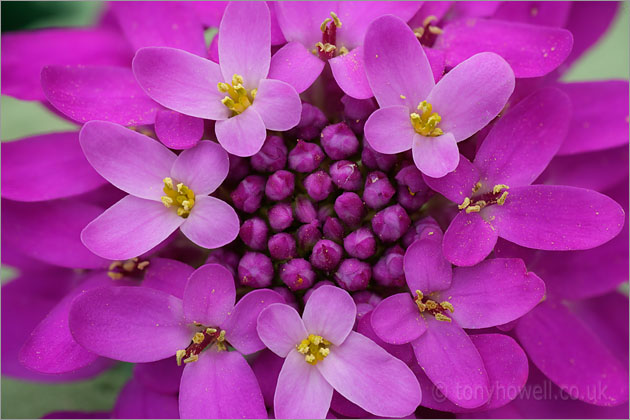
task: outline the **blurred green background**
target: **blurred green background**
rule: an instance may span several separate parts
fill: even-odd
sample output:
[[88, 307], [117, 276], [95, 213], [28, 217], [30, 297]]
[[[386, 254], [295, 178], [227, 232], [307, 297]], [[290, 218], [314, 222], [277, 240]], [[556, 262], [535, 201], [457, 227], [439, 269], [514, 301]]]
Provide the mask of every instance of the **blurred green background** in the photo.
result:
[[[131, 374], [131, 365], [122, 364], [93, 380], [62, 384], [45, 384], [16, 380], [2, 377], [2, 418], [38, 418], [51, 411], [105, 411], [110, 410], [119, 391]], [[629, 79], [629, 45], [630, 31], [628, 3], [624, 2], [612, 26], [604, 38], [571, 68], [563, 80], [570, 81], [612, 79]], [[2, 32], [56, 26], [85, 26], [93, 22], [103, 6], [100, 2], [1, 2]], [[21, 101], [2, 95], [0, 111], [0, 137], [4, 142], [27, 136], [70, 129], [77, 126], [56, 116], [38, 103]], [[3, 282], [11, 277], [12, 271], [2, 269]]]

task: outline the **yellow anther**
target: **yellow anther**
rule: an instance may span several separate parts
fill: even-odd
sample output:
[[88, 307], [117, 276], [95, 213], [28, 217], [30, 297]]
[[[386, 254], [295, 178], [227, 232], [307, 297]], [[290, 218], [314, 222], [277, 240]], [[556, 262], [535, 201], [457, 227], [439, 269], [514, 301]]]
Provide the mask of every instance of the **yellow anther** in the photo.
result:
[[316, 44], [316, 48], [317, 48], [321, 51], [328, 53], [335, 51], [337, 47], [334, 45], [329, 43], [325, 43], [319, 42], [317, 43]]
[[328, 356], [330, 352], [330, 349], [328, 348], [320, 348], [319, 351], [320, 354], [324, 357]]
[[330, 18], [326, 18], [322, 23], [320, 26], [320, 30], [323, 32], [326, 32], [327, 27], [328, 23], [332, 21], [332, 19]]
[[505, 189], [506, 191], [510, 187], [504, 184], [498, 184], [493, 187], [493, 194], [497, 194], [503, 190]]
[[234, 100], [230, 97], [229, 96], [225, 96], [221, 101], [225, 106], [231, 109], [234, 108], [235, 104]]
[[225, 93], [229, 92], [230, 88], [230, 84], [229, 86], [228, 84], [223, 82], [219, 82], [218, 85], [218, 90], [223, 93]]
[[401, 94], [399, 97], [402, 99], [406, 99], [406, 96]]
[[424, 36], [425, 28], [423, 27], [419, 27], [414, 30], [414, 35], [418, 38], [422, 38], [423, 34]]
[[136, 262], [132, 260], [126, 260], [122, 265], [122, 269], [127, 272], [131, 272], [135, 269], [136, 265]]
[[479, 180], [475, 185], [472, 190], [473, 193], [476, 193], [482, 186], [481, 182]]
[[193, 191], [188, 188], [184, 183], [178, 183], [175, 187], [173, 180], [168, 177], [164, 179], [164, 186], [163, 190], [166, 195], [161, 197], [162, 202], [168, 209], [172, 206], [176, 206], [176, 211], [177, 215], [184, 218], [188, 217], [195, 203], [195, 195]]
[[147, 267], [150, 263], [149, 261], [144, 261], [137, 264], [137, 266], [138, 270], [142, 270]]
[[443, 30], [440, 28], [436, 26], [430, 26], [429, 25], [428, 30], [430, 33], [438, 35], [443, 33]]
[[217, 336], [217, 341], [220, 342], [226, 341], [225, 340], [225, 334], [226, 334], [225, 330], [221, 330], [221, 331], [218, 337]]
[[340, 27], [342, 26], [342, 23], [336, 14], [337, 13], [335, 13], [331, 11], [330, 14], [332, 18], [335, 25], [335, 26]]
[[342, 56], [347, 54], [349, 51], [345, 46], [341, 46], [339, 49], [338, 54]]
[[111, 271], [106, 274], [113, 280], [118, 280], [122, 278], [123, 278], [123, 274], [118, 272], [113, 272]]
[[432, 105], [426, 101], [422, 101], [418, 106], [419, 113], [414, 112], [410, 114], [410, 118], [413, 128], [417, 133], [426, 137], [434, 137], [442, 135], [443, 131], [436, 126], [442, 121], [440, 115], [432, 110]]
[[217, 332], [217, 329], [215, 328], [208, 327], [207, 329], [206, 327], [205, 333], [209, 335], [213, 334]]
[[203, 333], [199, 332], [195, 333], [195, 334], [192, 339], [193, 343], [198, 344], [199, 344], [203, 342], [205, 337]]
[[252, 89], [250, 92], [250, 94], [252, 98], [252, 100], [255, 99], [257, 93], [257, 89]]
[[232, 78], [231, 84], [223, 82], [219, 82], [217, 86], [219, 91], [228, 94], [221, 101], [224, 105], [236, 114], [240, 114], [248, 107], [252, 104], [255, 94], [253, 89], [250, 96], [244, 86], [244, 80], [242, 76], [235, 73]]
[[182, 360], [186, 353], [186, 351], [184, 350], [177, 350], [176, 355], [177, 366], [181, 366]]
[[473, 205], [475, 206], [470, 206], [465, 209], [467, 210], [465, 210], [467, 214], [474, 213], [472, 212], [476, 213], [481, 211], [481, 206], [479, 205]]
[[434, 310], [438, 308], [438, 304], [435, 301], [431, 300], [427, 300], [426, 302], [426, 306], [428, 310]]
[[447, 301], [444, 301], [440, 303], [440, 306], [444, 309], [449, 311], [452, 313], [454, 312], [454, 308], [452, 304], [451, 303]]
[[224, 342], [217, 342], [216, 344], [218, 352], [219, 351], [226, 351], [227, 349], [227, 347]]
[[458, 209], [462, 210], [468, 207], [471, 201], [470, 200], [467, 196], [462, 203], [463, 204], [458, 205]]
[[190, 363], [198, 361], [199, 356], [196, 354], [192, 354], [187, 358], [183, 360], [184, 364]]
[[438, 18], [434, 15], [428, 15], [423, 21], [423, 26], [425, 27], [429, 25], [434, 21], [438, 21]]
[[314, 355], [310, 354], [309, 354], [305, 356], [305, 361], [312, 364], [316, 364], [316, 357]]
[[244, 82], [244, 80], [242, 76], [237, 74], [234, 74], [232, 78], [232, 84], [235, 88], [236, 86], [237, 85], [242, 85]]
[[174, 187], [173, 180], [169, 177], [167, 177], [163, 179], [165, 186], [166, 187], [170, 189], [174, 189]]
[[504, 191], [501, 196], [497, 199], [497, 204], [500, 205], [504, 205], [507, 197], [508, 195], [508, 191]]
[[122, 264], [122, 262], [120, 261], [114, 261], [109, 265], [108, 270], [111, 271], [121, 266]]
[[415, 292], [417, 296], [416, 300], [422, 300], [424, 297], [423, 293], [419, 290], [416, 290]]
[[435, 319], [439, 321], [449, 322], [453, 321], [449, 317], [441, 313], [437, 313], [433, 316], [435, 316]]
[[313, 365], [322, 360], [330, 354], [330, 348], [331, 343], [318, 335], [310, 334], [307, 338], [301, 341], [296, 347], [297, 351], [305, 356], [305, 361], [308, 363]]

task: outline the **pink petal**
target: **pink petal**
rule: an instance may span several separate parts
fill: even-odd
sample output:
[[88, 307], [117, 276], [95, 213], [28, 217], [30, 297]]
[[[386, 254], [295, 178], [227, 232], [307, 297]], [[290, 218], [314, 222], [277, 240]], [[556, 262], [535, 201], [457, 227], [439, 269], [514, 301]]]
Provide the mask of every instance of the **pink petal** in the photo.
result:
[[293, 349], [287, 356], [280, 372], [274, 398], [274, 410], [275, 418], [285, 419], [304, 418], [320, 419], [325, 418], [330, 406], [333, 388], [322, 375], [318, 369], [304, 360], [304, 355]]
[[191, 189], [195, 194], [200, 196], [209, 194], [215, 191], [226, 178], [229, 170], [229, 158], [227, 154], [217, 143], [210, 141], [201, 141], [194, 148], [186, 150], [179, 154], [170, 171], [170, 174], [173, 179], [183, 183]]
[[105, 258], [115, 260], [124, 260], [138, 256], [148, 251], [163, 241], [181, 225], [186, 219], [179, 217], [173, 209], [166, 208], [161, 202], [152, 201], [128, 195], [116, 203], [87, 225], [81, 233], [81, 240], [86, 247], [96, 254]]
[[219, 66], [211, 61], [182, 50], [164, 47], [146, 47], [137, 51], [132, 64], [133, 71], [138, 83], [153, 100], [168, 108], [190, 116], [215, 120], [222, 120], [228, 118], [230, 111], [221, 101], [225, 95], [219, 91], [217, 86], [219, 82], [224, 82]]
[[304, 309], [303, 316], [303, 321], [307, 331], [311, 334], [319, 335], [336, 345], [341, 345], [344, 341], [352, 329], [356, 318], [356, 305], [350, 295], [343, 289], [333, 286], [324, 285], [315, 290], [309, 298]]
[[231, 81], [234, 74], [240, 74], [244, 80], [244, 86], [249, 90], [257, 88], [260, 81], [268, 76], [271, 56], [270, 51], [271, 40], [270, 25], [270, 14], [268, 6], [263, 2], [236, 2], [228, 4], [223, 15], [218, 35], [219, 61], [224, 80]]
[[426, 137], [416, 134], [414, 138], [412, 149], [414, 162], [419, 170], [424, 174], [431, 177], [438, 178], [442, 177], [455, 170], [459, 163], [459, 150], [454, 135], [449, 132], [436, 137]]
[[426, 55], [430, 65], [434, 79], [437, 83], [441, 79], [444, 73], [445, 67], [445, 55], [443, 51], [423, 46]]
[[416, 379], [406, 364], [392, 356], [372, 341], [362, 335], [352, 331], [342, 345], [332, 348], [330, 354], [320, 363], [315, 366], [333, 388], [347, 399], [374, 415], [386, 417], [402, 417], [413, 413], [422, 400], [421, 391]]
[[364, 314], [358, 321], [356, 331], [373, 341], [395, 357], [408, 364], [412, 363], [414, 360], [413, 350], [410, 344], [400, 345], [392, 345], [382, 340], [375, 332], [372, 325], [372, 315], [375, 313], [371, 310]]
[[97, 172], [115, 186], [132, 195], [151, 200], [160, 201], [160, 197], [164, 195], [164, 178], [170, 176], [171, 168], [177, 156], [158, 142], [144, 135], [128, 129], [117, 124], [103, 121], [91, 121], [84, 125], [80, 134], [80, 143], [87, 159]]
[[186, 320], [190, 323], [196, 323], [208, 326], [217, 327], [225, 320], [229, 312], [233, 309], [236, 297], [236, 293], [234, 279], [231, 273], [224, 267], [218, 264], [207, 264], [198, 268], [189, 278], [185, 288], [183, 300], [184, 304], [184, 313]]
[[426, 99], [435, 83], [429, 62], [423, 49], [411, 29], [401, 20], [393, 16], [383, 16], [372, 22], [365, 36], [364, 47], [364, 61], [366, 75], [375, 97], [380, 107], [384, 107], [396, 105], [405, 105], [410, 109], [415, 109], [422, 100]]
[[348, 95], [357, 99], [370, 99], [373, 95], [365, 72], [363, 58], [363, 47], [360, 46], [347, 53], [333, 58], [328, 61], [331, 67], [332, 72], [335, 79], [340, 88]]
[[436, 48], [445, 50], [447, 66], [454, 66], [479, 52], [493, 52], [500, 55], [509, 63], [517, 78], [537, 77], [545, 75], [558, 67], [567, 57], [570, 53], [573, 41], [571, 33], [565, 29], [526, 24], [506, 21], [482, 19], [461, 19], [446, 25], [443, 29], [443, 33], [436, 41]]
[[190, 215], [181, 226], [181, 231], [194, 243], [202, 247], [210, 249], [219, 248], [233, 241], [238, 235], [240, 225], [238, 217], [233, 208], [223, 201], [213, 197], [207, 196], [198, 196]]
[[55, 108], [70, 118], [81, 123], [93, 120], [104, 120], [128, 126], [133, 125], [151, 124], [155, 122], [156, 113], [162, 108], [144, 93], [134, 78], [130, 69], [121, 67], [93, 66], [84, 66], [47, 66], [42, 69], [41, 78], [41, 85], [46, 97]]
[[119, 394], [115, 405], [112, 411], [112, 418], [125, 419], [142, 418], [163, 419], [175, 418], [179, 417], [177, 395], [159, 393], [145, 386], [137, 379], [133, 378], [122, 389]]
[[182, 300], [158, 290], [141, 287], [128, 287], [122, 286], [100, 288], [86, 292], [74, 300], [69, 317], [70, 329], [75, 339], [85, 348], [97, 354], [118, 360], [135, 363], [140, 362], [152, 362], [172, 356], [180, 349], [184, 349], [190, 342], [193, 333], [184, 322]]
[[300, 99], [295, 89], [289, 84], [280, 80], [264, 79], [260, 81], [252, 108], [256, 110], [262, 119], [265, 126], [268, 130], [285, 131], [296, 126], [300, 122], [302, 106]]
[[274, 291], [266, 289], [258, 289], [250, 292], [241, 298], [234, 308], [229, 312], [226, 320], [222, 321], [220, 325], [221, 329], [226, 331], [226, 340], [242, 354], [246, 355], [256, 352], [265, 348], [264, 344], [260, 339], [256, 330], [257, 320], [259, 315], [263, 309], [274, 303], [284, 303], [284, 300], [280, 294]]
[[486, 403], [489, 398], [489, 383], [488, 376], [481, 357], [478, 351], [465, 331], [454, 321], [450, 322], [439, 321], [430, 315], [426, 317], [428, 329], [422, 336], [412, 343], [418, 363], [429, 378], [446, 397], [457, 405], [466, 408], [476, 408]]
[[321, 36], [320, 26], [324, 19], [330, 17], [330, 11], [336, 11], [338, 6], [338, 2], [319, 2], [313, 1], [299, 2], [274, 2], [274, 6], [278, 21], [280, 27], [284, 36], [288, 42], [296, 41], [300, 43], [308, 49], [314, 48], [316, 43], [321, 40]]
[[158, 139], [166, 146], [172, 149], [187, 149], [193, 147], [202, 137], [204, 129], [204, 122], [202, 119], [193, 117], [169, 110], [161, 110], [156, 114], [155, 131]]
[[452, 263], [459, 266], [471, 266], [476, 264], [483, 260], [491, 253], [498, 238], [497, 232], [493, 226], [478, 214], [472, 213], [468, 214], [461, 210], [452, 221], [444, 235], [443, 244], [443, 252], [446, 259]]
[[545, 293], [545, 283], [533, 273], [528, 273], [524, 263], [521, 259], [510, 259], [498, 258], [484, 261], [472, 267], [458, 267], [454, 269], [451, 287], [438, 293], [438, 301], [446, 300], [452, 304], [455, 310], [450, 316], [463, 328], [485, 328], [507, 323], [519, 318], [534, 308], [542, 299]]
[[178, 366], [175, 357], [172, 357], [153, 362], [145, 363], [138, 363], [133, 366], [133, 375], [135, 379], [142, 383], [144, 387], [152, 389], [153, 391], [165, 394], [177, 394], [179, 391], [180, 380], [183, 372], [184, 366]]
[[234, 116], [222, 121], [217, 121], [215, 128], [216, 137], [223, 148], [229, 153], [237, 156], [246, 157], [254, 155], [261, 149], [266, 137], [266, 131], [265, 124], [261, 116], [253, 107], [250, 107], [242, 113]]
[[2, 169], [2, 197], [19, 201], [42, 201], [71, 196], [90, 191], [106, 183], [104, 179], [90, 166], [83, 153], [79, 144], [77, 132], [64, 132], [31, 137], [16, 141], [2, 143], [1, 165]]
[[624, 225], [624, 212], [620, 205], [608, 197], [592, 190], [563, 186], [536, 185], [510, 189], [504, 206], [493, 205], [486, 208], [484, 217], [494, 218], [492, 224], [502, 238], [522, 246], [546, 250], [576, 250], [593, 248], [607, 242], [618, 234]]
[[[408, 150], [412, 147], [416, 134], [411, 123], [410, 116], [410, 110], [405, 106], [399, 105], [381, 108], [372, 113], [365, 124], [365, 137], [371, 147], [380, 153], [391, 154], [399, 153]], [[396, 133], [396, 137], [391, 135], [392, 131]]]
[[423, 233], [423, 237], [415, 242], [407, 248], [404, 258], [404, 271], [407, 284], [412, 293], [419, 290], [426, 294], [445, 289], [451, 285], [452, 273], [451, 264], [445, 258], [442, 252], [442, 235], [439, 229], [431, 229], [428, 233]]
[[182, 375], [179, 397], [180, 414], [181, 418], [195, 419], [248, 418], [266, 418], [267, 415], [259, 385], [252, 370], [242, 355], [237, 352], [221, 351], [212, 348], [200, 355], [197, 362], [187, 364]]
[[290, 84], [299, 93], [301, 93], [311, 86], [324, 68], [325, 63], [305, 48], [301, 43], [293, 41], [288, 43], [278, 50], [271, 58], [269, 73], [268, 78], [280, 80]]
[[260, 339], [269, 349], [281, 357], [286, 357], [292, 349], [295, 349], [298, 344], [309, 335], [297, 311], [290, 306], [285, 304], [273, 304], [261, 311], [257, 321], [257, 331]]
[[410, 297], [408, 293], [400, 293], [389, 297], [380, 302], [376, 308], [371, 313], [371, 325], [378, 337], [387, 343], [399, 345], [408, 343], [420, 337], [426, 330], [426, 324], [416, 304]]
[[189, 277], [195, 270], [188, 265], [177, 260], [162, 258], [151, 258], [149, 265], [146, 270], [142, 284], [143, 286], [161, 290], [179, 298], [183, 299], [184, 288]]
[[470, 197], [476, 184], [480, 177], [478, 169], [464, 156], [460, 156], [459, 164], [455, 170], [440, 178], [434, 178], [424, 175], [424, 180], [430, 188], [457, 204], [461, 204], [465, 198]]
[[566, 27], [568, 16], [573, 4], [569, 2], [542, 2], [534, 5], [526, 2], [502, 2], [492, 17], [497, 19], [521, 22], [539, 25], [559, 27]]
[[507, 102], [514, 89], [514, 74], [508, 63], [498, 55], [493, 53], [481, 53], [473, 56], [459, 64], [445, 75], [437, 84], [426, 99], [433, 107], [433, 111], [438, 113], [442, 118], [439, 127], [446, 133], [451, 133], [458, 142], [468, 138], [485, 126], [498, 115]]

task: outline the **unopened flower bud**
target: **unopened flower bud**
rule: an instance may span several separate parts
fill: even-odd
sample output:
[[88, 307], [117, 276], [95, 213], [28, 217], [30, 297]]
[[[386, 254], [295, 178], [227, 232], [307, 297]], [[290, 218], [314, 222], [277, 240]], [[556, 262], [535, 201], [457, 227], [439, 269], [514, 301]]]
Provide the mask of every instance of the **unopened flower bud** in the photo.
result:
[[298, 140], [297, 145], [289, 152], [288, 159], [289, 168], [295, 171], [303, 173], [311, 172], [318, 168], [321, 162], [324, 160], [325, 156], [320, 147], [316, 144]]
[[260, 218], [256, 217], [245, 221], [241, 227], [239, 234], [240, 237], [247, 246], [255, 250], [264, 250], [267, 244], [268, 228], [266, 223]]
[[235, 207], [238, 209], [247, 213], [253, 213], [259, 209], [262, 201], [265, 185], [265, 179], [263, 176], [255, 175], [250, 175], [241, 181], [235, 190], [230, 194]]
[[318, 222], [315, 221], [308, 224], [305, 224], [299, 227], [297, 231], [297, 239], [299, 248], [306, 251], [310, 251], [315, 244], [321, 239], [321, 233], [318, 227]]
[[340, 242], [343, 238], [344, 232], [344, 228], [341, 222], [338, 218], [332, 217], [328, 217], [325, 221], [323, 227], [323, 236], [327, 239]]
[[274, 231], [281, 231], [289, 227], [293, 222], [293, 214], [291, 205], [286, 203], [278, 203], [271, 208], [268, 213], [268, 220], [270, 225]]
[[316, 268], [326, 271], [331, 271], [335, 269], [341, 260], [343, 254], [343, 250], [340, 245], [330, 240], [322, 239], [317, 242], [313, 248], [310, 260], [311, 264]]
[[287, 288], [285, 287], [279, 286], [277, 287], [273, 287], [272, 289], [281, 295], [285, 302], [287, 304], [291, 306], [295, 309], [297, 310], [299, 309], [295, 295]]
[[362, 163], [368, 168], [374, 170], [380, 170], [384, 172], [390, 171], [394, 166], [397, 160], [397, 156], [394, 154], [384, 154], [377, 152], [370, 146], [368, 142], [364, 140], [363, 144], [363, 148], [361, 158]]
[[279, 170], [272, 174], [267, 180], [265, 188], [265, 194], [270, 200], [277, 201], [283, 200], [293, 194], [295, 183], [295, 177], [293, 173], [285, 170]]
[[312, 286], [316, 279], [316, 275], [309, 262], [301, 258], [295, 258], [281, 265], [279, 269], [279, 275], [281, 280], [293, 291], [306, 289]]
[[372, 218], [372, 230], [383, 242], [393, 242], [399, 239], [405, 234], [411, 223], [410, 219], [406, 212], [400, 205], [396, 204], [380, 211]]
[[394, 188], [391, 184], [387, 176], [383, 172], [375, 171], [368, 174], [365, 183], [363, 195], [363, 200], [369, 208], [375, 209], [379, 209], [387, 205], [396, 192]]
[[317, 220], [317, 211], [314, 204], [312, 202], [308, 197], [302, 195], [297, 197], [295, 201], [295, 212], [297, 220], [303, 223], [309, 223], [313, 221]]
[[318, 211], [317, 219], [322, 223], [329, 217], [331, 217], [335, 215], [334, 209], [332, 204], [327, 204], [323, 205], [320, 205]]
[[241, 180], [248, 175], [251, 171], [249, 160], [245, 158], [229, 154], [229, 171], [226, 180], [233, 182], [237, 182]]
[[319, 136], [322, 129], [328, 122], [328, 121], [324, 113], [318, 108], [308, 103], [303, 103], [302, 106], [301, 118], [296, 128], [297, 130], [297, 137], [306, 140], [310, 140]]
[[363, 290], [367, 288], [371, 275], [371, 268], [369, 264], [353, 258], [344, 260], [340, 265], [335, 274], [335, 278], [339, 285], [345, 289], [351, 291]]
[[335, 214], [347, 225], [350, 227], [355, 227], [360, 225], [365, 215], [365, 207], [363, 201], [356, 193], [350, 192], [346, 192], [337, 197], [334, 206]]
[[231, 272], [234, 277], [237, 273], [237, 269], [240, 257], [237, 253], [228, 250], [224, 248], [220, 248], [213, 250], [211, 250], [204, 264], [219, 264], [223, 266]]
[[329, 173], [334, 184], [341, 189], [348, 191], [356, 191], [361, 188], [362, 176], [359, 168], [356, 163], [345, 160], [337, 161], [332, 164], [329, 169]]
[[366, 259], [374, 255], [376, 248], [376, 240], [370, 229], [366, 228], [360, 228], [350, 233], [344, 240], [344, 248], [349, 255], [355, 258], [362, 259]]
[[308, 194], [313, 200], [317, 201], [321, 201], [327, 198], [334, 188], [332, 181], [330, 177], [326, 172], [322, 171], [318, 171], [307, 176], [304, 181], [304, 186]]
[[362, 134], [365, 121], [377, 108], [375, 101], [372, 98], [363, 100], [356, 99], [344, 94], [341, 100], [344, 106], [343, 114], [346, 122], [353, 131], [358, 134]]
[[411, 244], [425, 235], [432, 236], [436, 234], [442, 236], [442, 231], [438, 223], [431, 217], [425, 217], [425, 218], [418, 220], [409, 228], [405, 234], [402, 239], [402, 243], [405, 248], [408, 248]]
[[241, 285], [257, 288], [270, 287], [274, 273], [273, 265], [270, 258], [261, 253], [255, 252], [248, 252], [240, 259], [238, 266], [238, 277]]
[[263, 146], [260, 151], [251, 157], [251, 165], [256, 171], [268, 173], [277, 171], [285, 167], [288, 153], [287, 149], [282, 138], [277, 136], [268, 136]]
[[353, 131], [343, 122], [335, 124], [329, 125], [322, 130], [321, 135], [321, 144], [328, 156], [334, 160], [345, 159], [351, 156], [357, 152], [359, 148], [359, 143]]
[[378, 284], [387, 287], [399, 287], [405, 285], [405, 278], [403, 269], [404, 251], [401, 247], [397, 245], [387, 250], [385, 254], [378, 261], [374, 266], [373, 271], [373, 278]]
[[407, 211], [417, 211], [427, 200], [433, 193], [424, 181], [421, 173], [413, 163], [401, 169], [397, 174], [395, 178], [398, 184], [398, 201]]
[[303, 299], [303, 301], [306, 305], [306, 303], [314, 291], [321, 287], [325, 285], [336, 286], [333, 282], [326, 280], [316, 282], [312, 288], [311, 288], [304, 294]]
[[270, 238], [268, 242], [268, 246], [269, 252], [272, 258], [276, 260], [287, 260], [293, 258], [297, 255], [296, 249], [296, 245], [295, 240], [291, 234], [285, 233], [279, 233], [274, 235]]

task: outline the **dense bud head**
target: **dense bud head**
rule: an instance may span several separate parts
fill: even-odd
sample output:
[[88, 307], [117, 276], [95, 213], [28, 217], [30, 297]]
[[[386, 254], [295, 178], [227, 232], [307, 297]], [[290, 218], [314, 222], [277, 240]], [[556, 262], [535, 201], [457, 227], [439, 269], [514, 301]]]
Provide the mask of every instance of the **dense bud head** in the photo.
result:
[[384, 154], [378, 152], [371, 148], [368, 142], [364, 140], [363, 143], [363, 148], [361, 156], [361, 160], [363, 164], [368, 168], [372, 170], [380, 170], [384, 172], [389, 172], [395, 165], [397, 160], [397, 156], [393, 154], [392, 155]]
[[235, 190], [230, 194], [235, 207], [238, 209], [247, 213], [253, 213], [259, 209], [263, 198], [265, 186], [265, 179], [263, 176], [255, 175], [250, 175], [241, 181]]
[[404, 251], [400, 246], [396, 245], [386, 251], [385, 255], [382, 256], [374, 266], [372, 275], [374, 279], [379, 285], [387, 287], [400, 287], [405, 285], [405, 278], [403, 269]]
[[318, 171], [307, 176], [304, 181], [304, 186], [308, 194], [313, 200], [317, 201], [321, 201], [326, 199], [330, 194], [334, 188], [332, 181], [330, 177], [326, 172], [322, 171]]
[[355, 154], [359, 148], [359, 142], [354, 133], [345, 123], [341, 122], [336, 124], [330, 125], [324, 128], [321, 133], [321, 144], [326, 154], [332, 159], [336, 160], [345, 159]]
[[309, 262], [301, 258], [295, 258], [281, 265], [279, 269], [279, 275], [284, 284], [285, 284], [293, 291], [307, 289], [311, 287], [314, 283], [316, 278], [316, 274], [313, 270]]
[[308, 224], [305, 224], [299, 227], [297, 231], [297, 235], [298, 247], [302, 250], [309, 252], [317, 242], [321, 239], [322, 235], [318, 227], [318, 223], [319, 222], [315, 221]]
[[278, 233], [269, 238], [268, 245], [269, 252], [272, 258], [276, 260], [287, 260], [293, 258], [297, 256], [296, 248], [296, 244], [295, 240], [291, 234], [285, 233]]
[[288, 164], [290, 169], [302, 173], [307, 173], [312, 172], [317, 169], [325, 158], [324, 151], [316, 144], [298, 140], [297, 144], [290, 152], [288, 156]]
[[323, 234], [324, 238], [339, 242], [343, 240], [344, 228], [341, 222], [338, 218], [332, 217], [327, 217], [324, 223], [323, 228]]
[[290, 226], [293, 222], [293, 215], [292, 206], [287, 203], [278, 203], [269, 209], [268, 216], [268, 220], [271, 227], [274, 231], [280, 231], [284, 230]]
[[318, 219], [317, 210], [315, 206], [311, 200], [305, 196], [301, 195], [296, 198], [294, 207], [296, 219], [302, 223], [309, 223]]
[[300, 121], [295, 129], [298, 138], [306, 140], [311, 140], [316, 138], [319, 136], [322, 129], [328, 122], [328, 121], [324, 113], [318, 108], [308, 103], [303, 103]]
[[353, 258], [344, 260], [340, 265], [335, 274], [335, 279], [340, 286], [349, 291], [357, 291], [366, 289], [372, 274], [370, 265], [367, 263]]
[[270, 173], [285, 168], [288, 153], [287, 149], [282, 138], [278, 136], [268, 136], [263, 146], [259, 152], [251, 157], [251, 166], [256, 170], [260, 172]]
[[365, 215], [366, 210], [363, 201], [356, 193], [350, 192], [346, 192], [337, 197], [334, 206], [335, 214], [347, 225], [350, 227], [355, 227], [360, 225]]
[[349, 127], [358, 135], [363, 135], [363, 128], [366, 120], [377, 108], [375, 101], [372, 98], [363, 100], [353, 98], [347, 95], [344, 95], [341, 100], [343, 107], [344, 118]]
[[395, 179], [398, 185], [398, 201], [407, 211], [416, 211], [430, 198], [433, 193], [423, 180], [421, 173], [414, 164], [410, 164], [402, 168], [396, 175]]
[[265, 194], [270, 200], [277, 201], [283, 200], [293, 194], [295, 186], [295, 177], [293, 173], [285, 170], [279, 170], [268, 177], [265, 189]]
[[264, 220], [258, 217], [256, 217], [245, 221], [242, 225], [239, 234], [240, 237], [247, 246], [255, 250], [263, 250], [266, 248], [268, 232], [268, 227]]
[[286, 287], [280, 286], [276, 286], [278, 287], [273, 287], [272, 289], [281, 295], [285, 302], [287, 304], [293, 307], [294, 309], [299, 310], [299, 309], [295, 295]]
[[397, 204], [386, 208], [377, 213], [372, 220], [372, 230], [383, 242], [394, 242], [404, 235], [411, 223], [410, 219], [406, 212], [400, 205]]
[[332, 217], [335, 215], [334, 208], [332, 204], [323, 204], [325, 205], [320, 204], [318, 210], [317, 218], [320, 223], [323, 223], [328, 217]]
[[442, 231], [438, 223], [431, 217], [426, 217], [416, 221], [407, 231], [404, 235], [402, 239], [402, 243], [405, 248], [409, 247], [414, 242], [419, 239], [421, 239], [423, 234], [425, 234], [431, 230], [442, 232]]
[[238, 264], [240, 259], [240, 255], [233, 251], [228, 250], [224, 248], [218, 248], [220, 249], [211, 250], [204, 264], [217, 264], [221, 265], [230, 271], [233, 276], [236, 276]]
[[356, 163], [345, 160], [337, 161], [332, 164], [329, 169], [329, 173], [334, 184], [341, 189], [348, 191], [357, 191], [361, 188], [362, 180], [362, 175], [358, 166]]
[[317, 242], [313, 248], [310, 260], [311, 264], [316, 268], [326, 271], [331, 271], [335, 269], [339, 263], [343, 255], [343, 250], [340, 245], [330, 240], [322, 239]]
[[229, 171], [226, 180], [233, 182], [237, 182], [241, 180], [251, 173], [251, 168], [249, 159], [242, 157], [229, 154]]
[[363, 200], [369, 208], [375, 209], [379, 209], [387, 205], [396, 192], [385, 173], [378, 171], [369, 173], [364, 184]]
[[270, 258], [262, 253], [254, 252], [248, 252], [240, 259], [238, 266], [238, 278], [241, 285], [257, 288], [270, 287], [274, 273], [273, 265]]
[[360, 228], [350, 233], [344, 240], [344, 248], [349, 255], [355, 258], [362, 259], [366, 259], [372, 256], [376, 251], [376, 241], [373, 234], [369, 228]]

